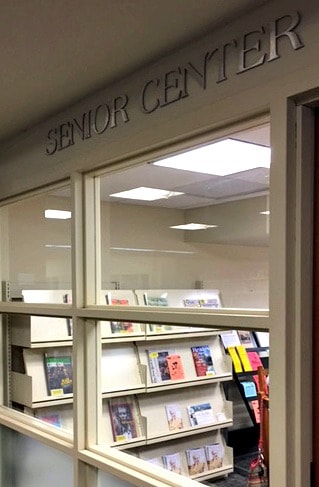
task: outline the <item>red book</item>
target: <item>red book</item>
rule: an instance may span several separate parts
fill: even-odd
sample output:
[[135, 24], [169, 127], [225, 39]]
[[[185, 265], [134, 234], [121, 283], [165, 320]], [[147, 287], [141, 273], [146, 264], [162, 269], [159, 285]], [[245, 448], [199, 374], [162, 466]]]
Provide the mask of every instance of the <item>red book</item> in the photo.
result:
[[182, 363], [181, 356], [177, 354], [173, 355], [168, 355], [166, 358], [169, 371], [171, 380], [178, 380], [183, 379], [186, 377], [185, 376]]

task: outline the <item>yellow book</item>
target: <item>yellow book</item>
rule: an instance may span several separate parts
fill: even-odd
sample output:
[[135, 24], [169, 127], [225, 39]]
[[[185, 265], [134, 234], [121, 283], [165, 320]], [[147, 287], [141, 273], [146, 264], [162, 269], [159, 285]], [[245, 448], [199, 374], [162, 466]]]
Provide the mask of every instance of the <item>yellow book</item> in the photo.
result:
[[238, 355], [237, 354], [236, 349], [234, 346], [230, 346], [228, 347], [227, 348], [228, 352], [232, 359], [233, 364], [235, 372], [238, 373], [242, 372], [243, 371], [242, 367], [241, 362]]
[[244, 346], [242, 345], [237, 345], [236, 348], [237, 352], [244, 370], [246, 372], [253, 371], [247, 352]]

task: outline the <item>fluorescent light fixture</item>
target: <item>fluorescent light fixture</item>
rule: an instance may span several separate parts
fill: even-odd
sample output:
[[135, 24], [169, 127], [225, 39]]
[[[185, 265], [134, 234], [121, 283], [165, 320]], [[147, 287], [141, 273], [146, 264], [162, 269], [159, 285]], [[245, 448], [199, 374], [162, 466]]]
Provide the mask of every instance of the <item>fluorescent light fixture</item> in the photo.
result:
[[46, 211], [45, 209], [45, 218], [50, 219], [70, 219], [71, 217], [71, 213], [70, 211], [56, 210], [51, 209], [47, 209]]
[[170, 226], [170, 228], [174, 229], [185, 230], [205, 230], [209, 228], [213, 228], [217, 227], [217, 225], [213, 225], [194, 223], [190, 223], [186, 224], [178, 225], [174, 226]]
[[232, 139], [225, 139], [225, 140], [191, 150], [153, 163], [154, 165], [195, 172], [213, 175], [223, 176], [262, 167], [266, 168], [270, 168], [270, 148], [263, 146]]
[[71, 249], [71, 245], [65, 244], [46, 244], [45, 247], [48, 248], [58, 248], [67, 249]]
[[270, 215], [270, 210], [267, 210], [259, 212], [261, 215]]
[[155, 253], [175, 254], [193, 254], [196, 252], [192, 251], [188, 251], [170, 250], [162, 250], [142, 248], [127, 248], [115, 247], [111, 247], [111, 250], [120, 251], [138, 252]]
[[152, 201], [162, 199], [168, 199], [168, 198], [184, 194], [185, 193], [152, 188], [144, 187], [133, 188], [133, 189], [117, 193], [111, 194], [109, 196], [120, 198], [139, 200], [148, 201]]

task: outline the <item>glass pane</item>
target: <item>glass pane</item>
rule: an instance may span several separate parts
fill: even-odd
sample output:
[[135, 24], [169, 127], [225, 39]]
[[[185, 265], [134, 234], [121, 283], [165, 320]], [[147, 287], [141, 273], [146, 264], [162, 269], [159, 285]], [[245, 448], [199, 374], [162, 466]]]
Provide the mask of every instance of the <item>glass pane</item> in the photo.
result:
[[[205, 160], [201, 163], [202, 154], [196, 150], [206, 151], [219, 143], [212, 143], [185, 153], [187, 159], [184, 167], [171, 167], [173, 158], [163, 161], [150, 161], [146, 164], [100, 177], [101, 201], [101, 292], [100, 300], [102, 304], [132, 304], [117, 297], [119, 290], [134, 291], [134, 304], [147, 305], [246, 308], [268, 308], [269, 178], [270, 153], [269, 144], [269, 125], [234, 134], [228, 141], [243, 144], [228, 156], [226, 147], [218, 154], [204, 154]], [[251, 149], [257, 151], [251, 164], [242, 167], [239, 152], [244, 150], [244, 163], [249, 159]], [[235, 162], [235, 167], [229, 167], [230, 162]]]
[[7, 428], [1, 427], [1, 451], [2, 455], [1, 474], [3, 482], [2, 485], [16, 487], [44, 487], [69, 486], [73, 485], [73, 468], [72, 457], [35, 440]]
[[30, 316], [19, 314], [10, 314], [8, 318], [10, 332], [8, 337], [9, 345], [9, 360], [4, 362], [11, 365], [10, 370], [5, 369], [5, 379], [9, 384], [8, 390], [4, 403], [16, 410], [24, 413], [48, 425], [49, 424], [59, 430], [69, 434], [73, 433], [73, 377], [71, 321], [67, 318], [61, 318], [38, 316]]
[[[64, 295], [68, 294], [68, 299], [71, 299], [71, 210], [70, 187], [68, 186], [61, 190], [39, 195], [1, 208], [1, 272], [2, 278], [7, 284], [5, 299], [23, 299], [27, 302], [56, 302], [63, 303]], [[54, 290], [63, 290], [63, 293], [55, 293]]]
[[111, 323], [103, 321], [101, 325], [102, 340], [100, 369], [101, 373], [100, 388], [101, 414], [96, 431], [103, 432], [96, 441], [101, 449], [111, 446], [161, 468], [172, 471], [199, 481], [218, 481], [227, 474], [238, 482], [236, 470], [245, 455], [246, 460], [257, 453], [260, 421], [259, 395], [264, 388], [257, 369], [261, 367], [266, 381], [269, 362], [269, 333], [250, 330], [218, 330], [181, 326], [166, 330], [163, 325], [155, 322], [152, 329], [147, 325], [139, 325], [139, 332], [127, 332], [128, 322], [117, 321], [116, 326], [123, 332], [116, 335], [104, 332]]

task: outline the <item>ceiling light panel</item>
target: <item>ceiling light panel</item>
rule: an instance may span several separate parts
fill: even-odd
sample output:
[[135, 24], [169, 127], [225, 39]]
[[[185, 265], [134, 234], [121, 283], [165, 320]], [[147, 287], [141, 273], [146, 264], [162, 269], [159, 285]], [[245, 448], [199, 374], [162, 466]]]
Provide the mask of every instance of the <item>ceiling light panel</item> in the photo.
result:
[[180, 192], [176, 192], [167, 190], [151, 188], [147, 187], [137, 187], [139, 188], [134, 188], [130, 190], [124, 191], [117, 193], [110, 194], [111, 197], [147, 201], [153, 201], [161, 199], [166, 199], [184, 194], [184, 193]]
[[188, 171], [213, 175], [223, 176], [262, 167], [266, 168], [270, 168], [270, 148], [233, 139], [226, 139], [221, 141], [185, 152], [153, 163], [154, 165]]

